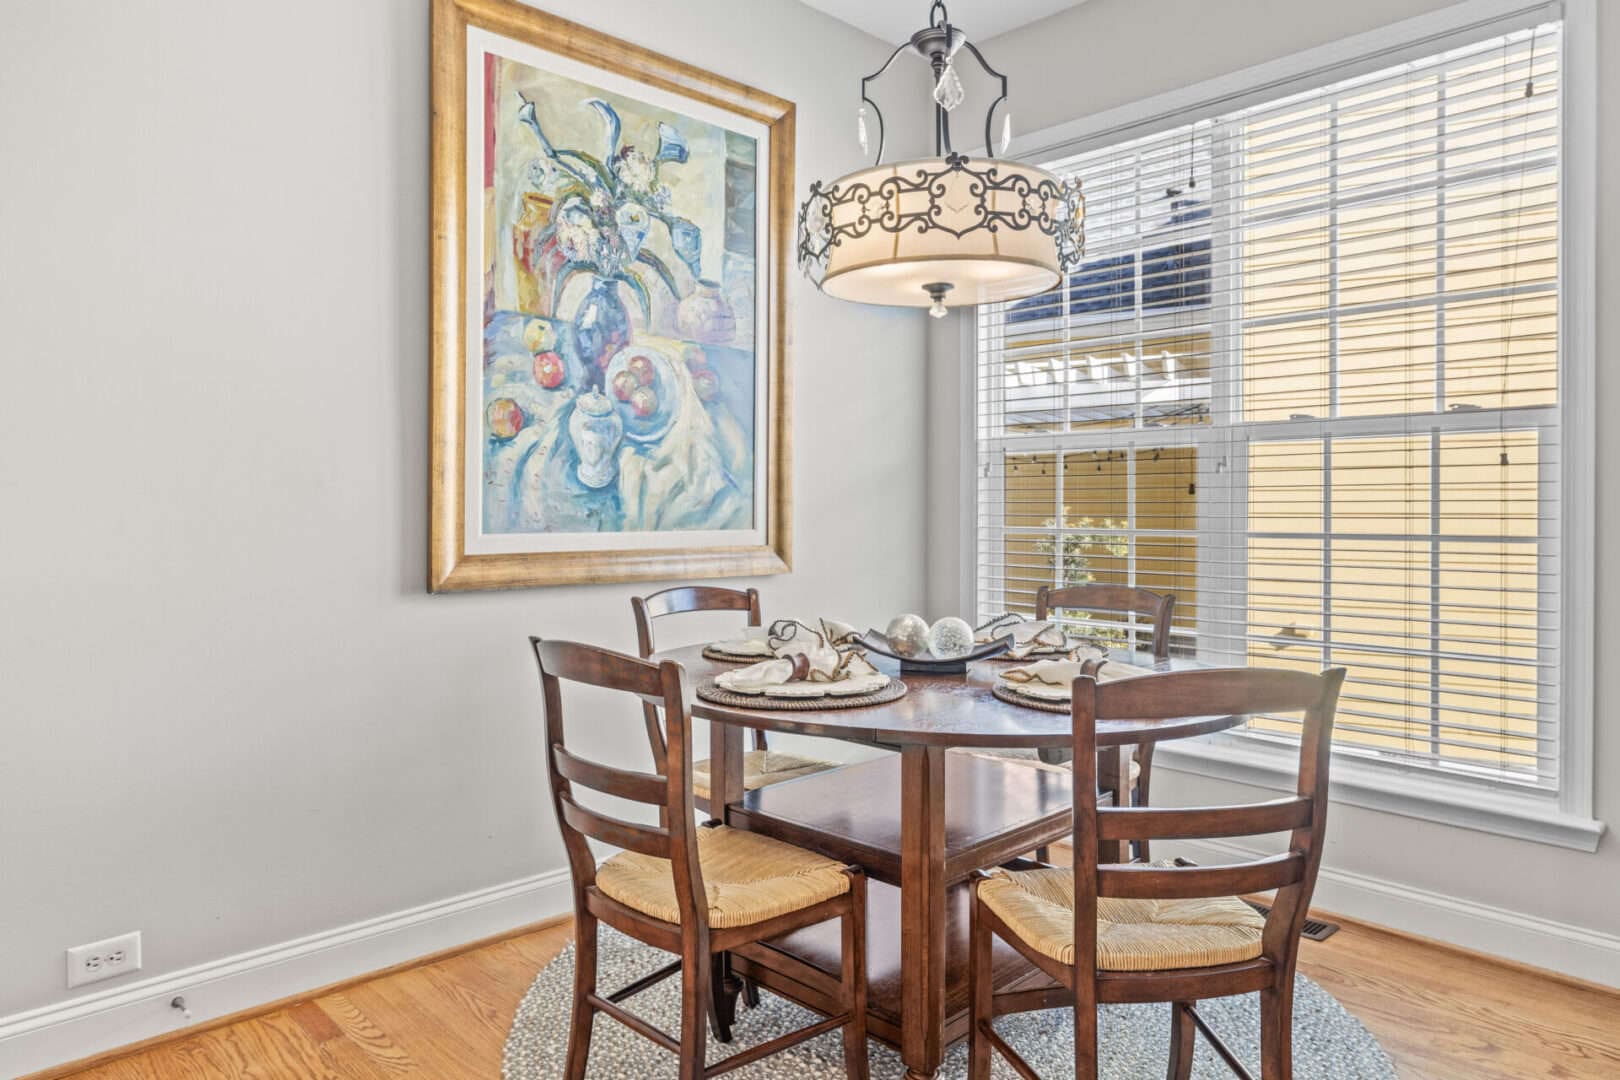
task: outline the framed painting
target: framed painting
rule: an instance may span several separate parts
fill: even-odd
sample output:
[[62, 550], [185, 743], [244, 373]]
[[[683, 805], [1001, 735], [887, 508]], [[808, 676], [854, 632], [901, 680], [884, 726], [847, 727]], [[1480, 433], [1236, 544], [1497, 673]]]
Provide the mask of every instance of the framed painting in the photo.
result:
[[511, 0], [434, 0], [432, 47], [432, 496], [430, 589], [440, 591], [635, 580], [759, 575], [787, 571], [791, 561], [789, 380], [784, 287], [793, 182], [793, 104]]

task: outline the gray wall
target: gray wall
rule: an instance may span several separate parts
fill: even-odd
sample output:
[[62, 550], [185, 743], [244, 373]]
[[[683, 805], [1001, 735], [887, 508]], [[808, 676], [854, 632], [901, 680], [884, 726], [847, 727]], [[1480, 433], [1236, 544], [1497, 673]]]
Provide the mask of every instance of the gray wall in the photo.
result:
[[[999, 68], [1014, 74], [1014, 103], [1020, 131], [1031, 132], [1235, 71], [1446, 6], [1431, 0], [1364, 0], [1356, 4], [1287, 0], [1154, 0], [1090, 0], [1074, 9], [999, 37], [985, 48]], [[1620, 934], [1620, 842], [1608, 834], [1593, 855], [1346, 806], [1335, 806], [1326, 867], [1610, 934]], [[959, 551], [948, 545], [957, 534], [959, 475], [950, 442], [961, 401], [957, 319], [930, 333], [930, 555], [928, 569], [931, 610], [957, 607]], [[1620, 517], [1620, 431], [1601, 420], [1620, 412], [1620, 384], [1610, 363], [1620, 348], [1620, 315], [1602, 302], [1620, 278], [1620, 190], [1600, 180], [1597, 222], [1566, 222], [1566, 228], [1596, 228], [1598, 240], [1597, 507], [1598, 551], [1612, 550]], [[1600, 661], [1596, 679], [1597, 817], [1620, 824], [1620, 667]], [[1613, 119], [1620, 115], [1620, 15], [1602, 2], [1599, 31], [1599, 176], [1614, 176], [1620, 168], [1620, 139]], [[1155, 797], [1166, 804], [1251, 799], [1267, 793], [1166, 770], [1155, 784]], [[1596, 656], [1604, 658], [1620, 636], [1620, 571], [1600, 555], [1596, 572]], [[1462, 919], [1410, 927], [1440, 937], [1482, 945], [1479, 927]], [[1620, 973], [1611, 963], [1606, 980], [1620, 984]], [[1547, 964], [1547, 956], [1524, 955], [1518, 958]]]
[[[537, 740], [538, 698], [526, 634], [577, 637], [633, 650], [628, 585], [427, 596], [428, 5], [422, 0], [286, 0], [276, 3], [63, 1], [7, 4], [0, 42], [0, 301], [5, 389], [0, 405], [0, 1016], [64, 999], [63, 948], [134, 928], [145, 931], [145, 975], [157, 974], [562, 866]], [[791, 296], [797, 432], [795, 572], [759, 581], [770, 611], [875, 620], [922, 603], [924, 317], [823, 299], [794, 275]], [[882, 43], [789, 0], [620, 0], [610, 5], [573, 0], [547, 7], [797, 102], [799, 181], [856, 166], [852, 86], [887, 54]], [[860, 445], [862, 491], [837, 455]], [[635, 713], [621, 759], [640, 748]]]

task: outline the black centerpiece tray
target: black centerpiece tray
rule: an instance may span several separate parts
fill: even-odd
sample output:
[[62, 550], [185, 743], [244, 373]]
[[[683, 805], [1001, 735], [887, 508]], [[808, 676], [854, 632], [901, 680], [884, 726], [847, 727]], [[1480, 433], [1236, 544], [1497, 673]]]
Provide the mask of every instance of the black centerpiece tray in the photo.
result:
[[931, 652], [916, 656], [905, 656], [893, 649], [885, 634], [873, 629], [858, 640], [859, 646], [873, 652], [899, 661], [901, 674], [965, 674], [969, 663], [998, 655], [1011, 647], [1013, 642], [1011, 635], [999, 637], [987, 643], [976, 644], [972, 651], [962, 656], [950, 658], [935, 657]]

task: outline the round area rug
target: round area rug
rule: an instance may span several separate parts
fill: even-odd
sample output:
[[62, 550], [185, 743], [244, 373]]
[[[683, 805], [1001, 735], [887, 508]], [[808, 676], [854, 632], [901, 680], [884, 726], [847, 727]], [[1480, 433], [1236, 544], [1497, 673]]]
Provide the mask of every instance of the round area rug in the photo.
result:
[[[1301, 975], [1295, 991], [1296, 1080], [1394, 1080], [1393, 1063], [1369, 1032], [1323, 989]], [[562, 1075], [571, 1010], [574, 951], [572, 944], [540, 972], [517, 1011], [504, 1051], [503, 1080], [554, 1080]], [[1169, 1009], [1167, 1005], [1104, 1006], [1100, 1028], [1101, 1077], [1116, 1080], [1163, 1077], [1168, 1055]], [[676, 1057], [600, 1013], [595, 1017], [587, 1080], [646, 1080], [676, 1076]], [[1072, 1013], [1054, 1009], [998, 1019], [996, 1028], [1043, 1077], [1073, 1076]], [[836, 1080], [844, 1075], [840, 1033], [835, 1030], [729, 1074], [743, 1080], [790, 1077], [796, 1080]], [[762, 989], [760, 1007], [750, 1010], [739, 1000], [732, 1044], [708, 1041], [709, 1063], [815, 1021], [816, 1015]], [[1258, 1076], [1258, 995], [1251, 994], [1202, 1002], [1199, 1011], [1253, 1073]], [[599, 992], [609, 993], [669, 961], [665, 954], [604, 928], [599, 945]], [[673, 1035], [679, 1031], [679, 977], [673, 977], [625, 1002], [628, 1008]], [[871, 1043], [871, 1080], [900, 1080], [905, 1071], [896, 1052], [873, 1039]], [[1232, 1076], [1200, 1034], [1193, 1077], [1223, 1078]], [[966, 1043], [950, 1049], [940, 1073], [941, 1080], [966, 1077]], [[995, 1077], [1015, 1078], [1015, 1074], [995, 1057]]]

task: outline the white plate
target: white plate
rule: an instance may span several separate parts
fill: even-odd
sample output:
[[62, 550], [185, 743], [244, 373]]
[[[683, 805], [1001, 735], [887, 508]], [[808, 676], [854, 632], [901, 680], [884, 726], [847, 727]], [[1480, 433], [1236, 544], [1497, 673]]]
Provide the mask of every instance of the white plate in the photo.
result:
[[1049, 701], [1070, 701], [1072, 696], [1072, 687], [1051, 685], [1037, 682], [1017, 682], [1002, 680], [1004, 686], [1018, 693], [1037, 699]]
[[769, 684], [755, 682], [736, 678], [737, 672], [725, 672], [716, 676], [715, 681], [721, 688], [734, 693], [747, 694], [761, 694]]
[[887, 686], [890, 681], [889, 677], [881, 673], [855, 676], [826, 685], [828, 695], [837, 697], [854, 696], [877, 692]]
[[764, 696], [779, 698], [819, 698], [827, 695], [830, 684], [824, 683], [799, 682], [767, 686], [763, 690]]
[[756, 641], [745, 639], [734, 639], [712, 643], [712, 648], [727, 655], [757, 657], [763, 660], [776, 658], [776, 654], [766, 641]]

